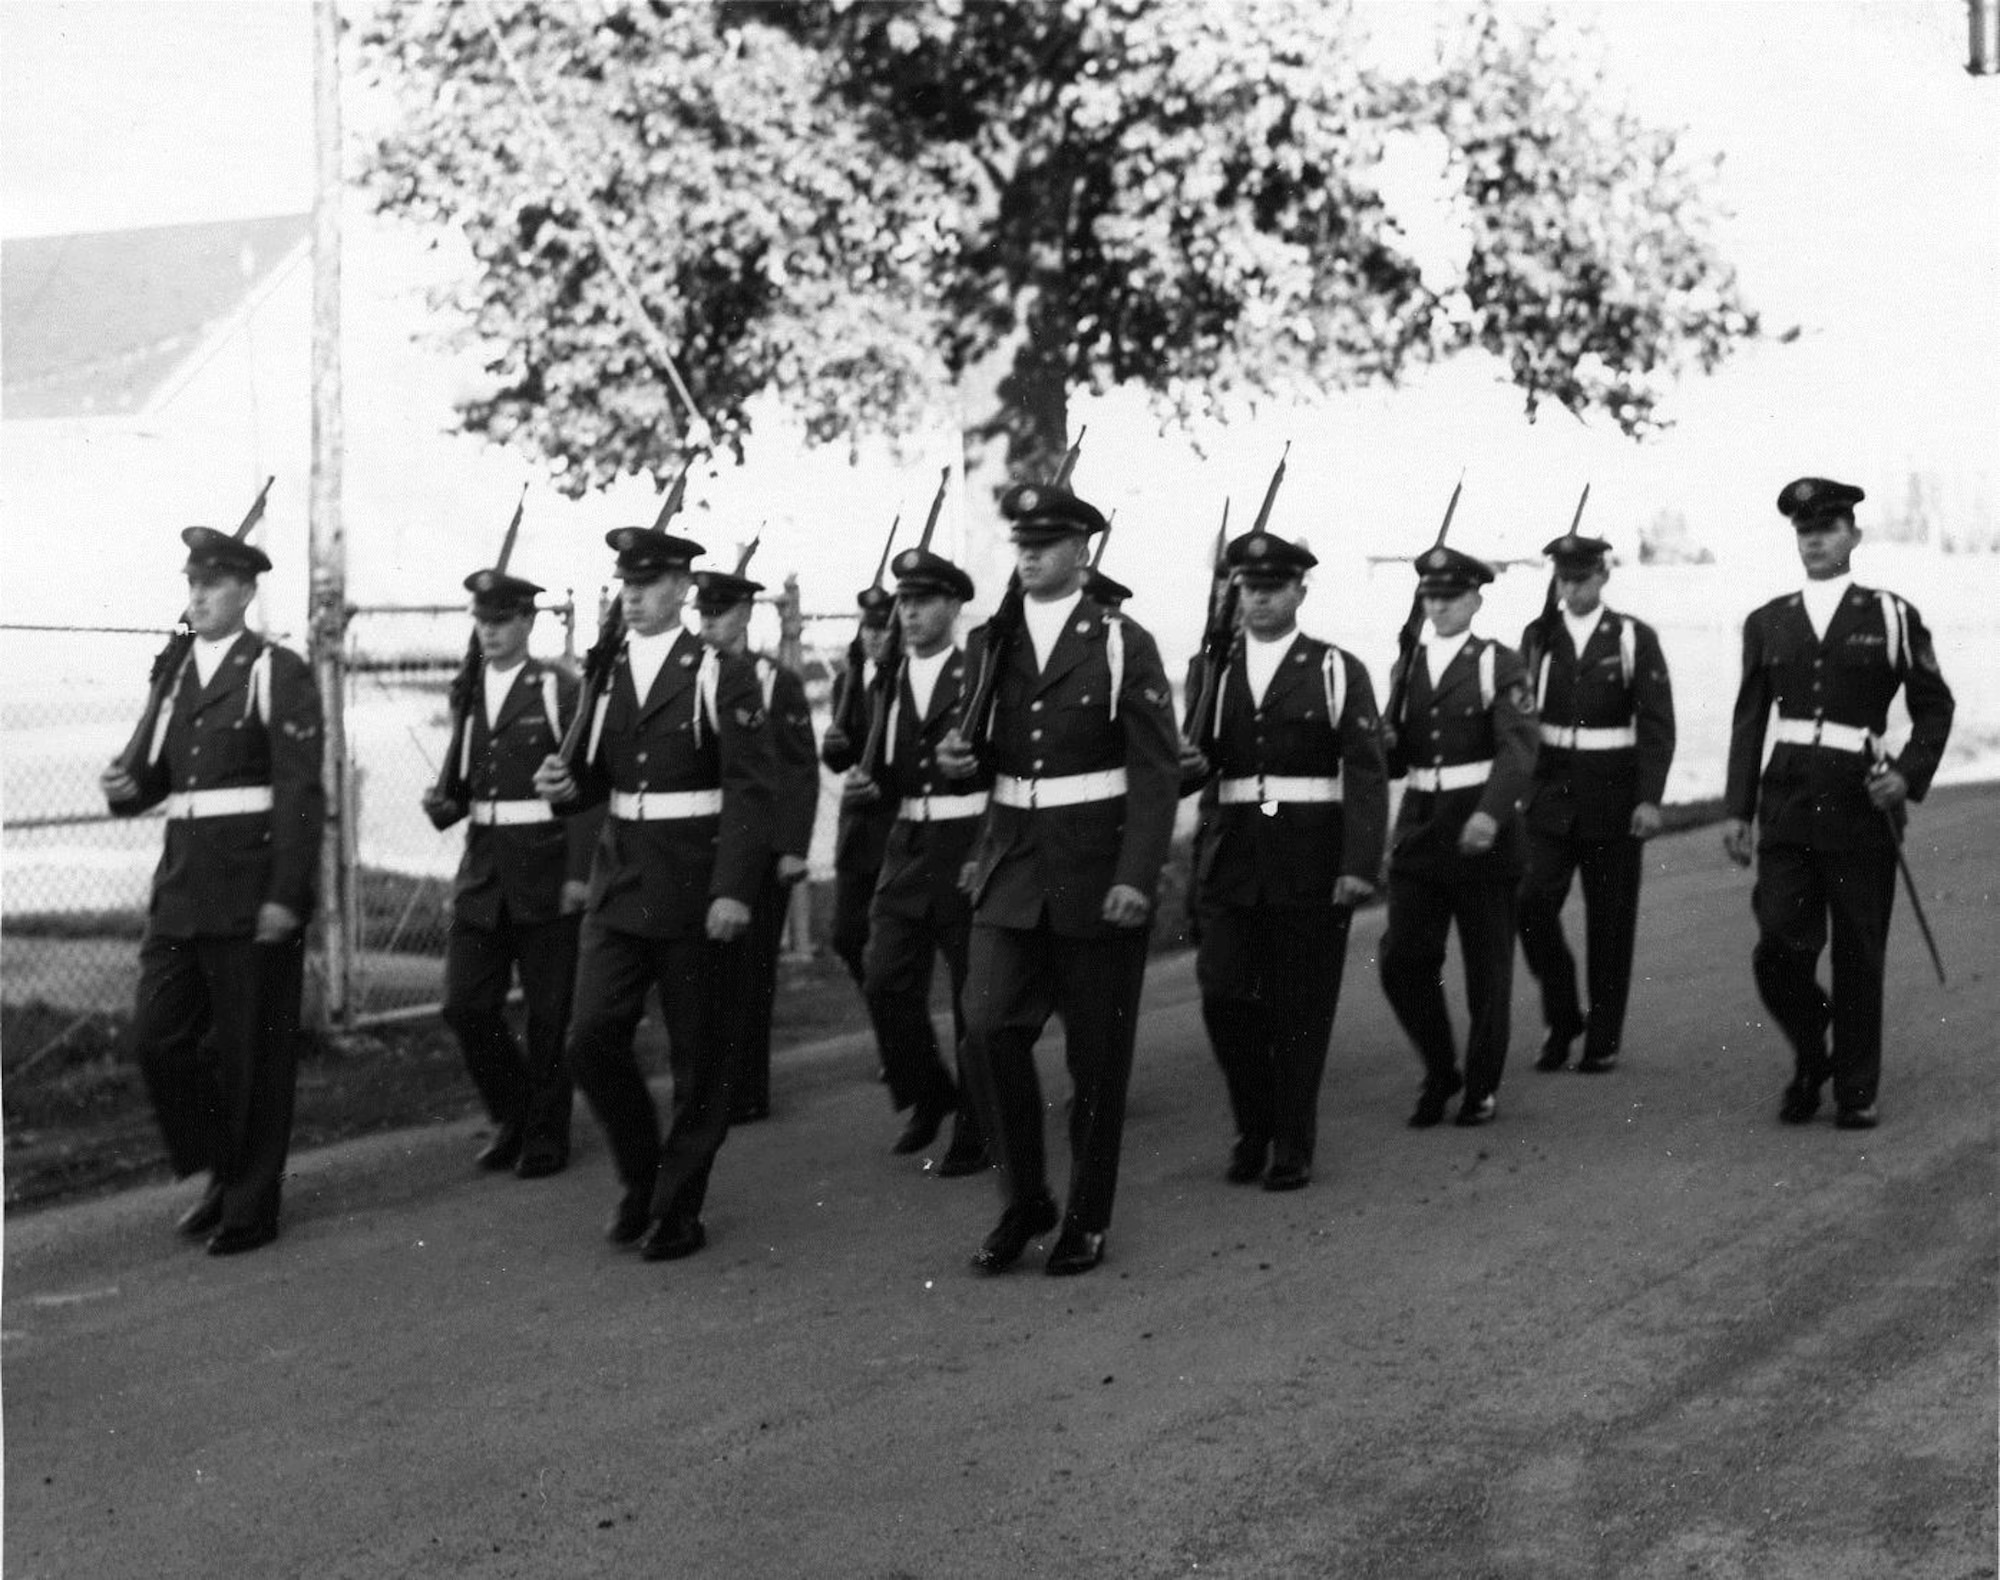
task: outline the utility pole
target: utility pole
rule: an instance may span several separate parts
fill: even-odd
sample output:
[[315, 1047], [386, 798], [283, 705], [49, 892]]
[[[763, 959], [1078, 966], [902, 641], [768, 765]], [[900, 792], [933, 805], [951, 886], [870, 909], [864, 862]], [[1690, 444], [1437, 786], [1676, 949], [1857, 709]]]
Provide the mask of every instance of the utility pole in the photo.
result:
[[352, 889], [354, 789], [345, 738], [345, 542], [340, 500], [343, 439], [340, 348], [341, 152], [339, 21], [335, 0], [314, 0], [314, 110], [316, 171], [312, 234], [311, 443], [309, 498], [310, 566], [309, 656], [324, 713], [324, 771], [330, 811], [320, 860], [323, 986], [318, 1019], [323, 1031], [347, 1026], [351, 1020], [352, 953], [355, 917]]

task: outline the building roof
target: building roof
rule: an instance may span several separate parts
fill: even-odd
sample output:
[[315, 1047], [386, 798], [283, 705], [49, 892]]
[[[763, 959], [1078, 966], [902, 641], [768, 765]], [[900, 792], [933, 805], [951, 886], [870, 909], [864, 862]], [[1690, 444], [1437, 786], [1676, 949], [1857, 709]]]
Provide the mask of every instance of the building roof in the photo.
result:
[[307, 242], [310, 215], [287, 215], [70, 235], [4, 239], [0, 244], [0, 408], [8, 419], [76, 417], [141, 412], [211, 333], [249, 302]]

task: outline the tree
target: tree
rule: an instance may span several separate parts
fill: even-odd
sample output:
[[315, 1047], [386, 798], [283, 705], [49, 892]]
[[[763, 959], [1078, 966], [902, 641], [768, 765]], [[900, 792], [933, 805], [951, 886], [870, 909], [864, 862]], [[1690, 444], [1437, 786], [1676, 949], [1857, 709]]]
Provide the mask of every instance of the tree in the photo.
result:
[[[1703, 175], [1677, 154], [1673, 137], [1602, 103], [1600, 85], [1567, 64], [1550, 21], [1515, 28], [1488, 9], [1454, 36], [1435, 76], [1406, 81], [1368, 67], [1355, 14], [1320, 0], [1025, 0], [843, 0], [604, 3], [584, 7], [394, 0], [366, 34], [368, 57], [400, 107], [368, 173], [383, 210], [466, 233], [477, 268], [448, 305], [490, 356], [495, 388], [461, 409], [467, 429], [543, 453], [577, 493], [636, 470], [668, 471], [693, 432], [633, 304], [643, 300], [716, 441], [740, 449], [757, 395], [777, 394], [818, 442], [900, 432], [958, 400], [970, 446], [999, 438], [1012, 472], [1044, 471], [1065, 444], [1069, 397], [1133, 383], [1182, 420], [1244, 397], [1282, 397], [1398, 379], [1433, 359], [1481, 348], [1499, 358], [1527, 399], [1605, 415], [1634, 437], [1658, 427], [1660, 396], [1686, 368], [1710, 369], [1759, 328], [1712, 243]], [[1439, 140], [1467, 251], [1459, 279], [1427, 282], [1378, 187], [1384, 150], [1415, 134]]]

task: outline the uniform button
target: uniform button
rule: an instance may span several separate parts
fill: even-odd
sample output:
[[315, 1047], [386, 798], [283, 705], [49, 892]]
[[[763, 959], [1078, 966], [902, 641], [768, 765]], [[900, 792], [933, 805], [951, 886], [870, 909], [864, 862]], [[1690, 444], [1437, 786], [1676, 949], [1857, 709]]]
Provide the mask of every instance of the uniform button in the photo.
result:
[[1034, 768], [1038, 770], [1042, 769], [1045, 765], [1044, 759], [1036, 759], [1033, 764]]
[[1041, 712], [1045, 704], [1040, 700], [1036, 700], [1031, 703], [1031, 711]]
[[636, 760], [642, 763], [647, 761], [647, 753], [643, 751], [636, 754]]
[[1031, 739], [1040, 740], [1044, 733], [1039, 727], [1030, 731]]

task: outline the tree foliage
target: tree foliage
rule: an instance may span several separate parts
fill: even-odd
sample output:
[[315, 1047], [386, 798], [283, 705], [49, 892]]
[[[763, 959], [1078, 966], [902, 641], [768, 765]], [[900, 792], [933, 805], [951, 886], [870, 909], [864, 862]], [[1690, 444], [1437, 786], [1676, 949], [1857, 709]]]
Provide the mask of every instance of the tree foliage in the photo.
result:
[[[968, 437], [1004, 437], [1013, 469], [1044, 468], [1063, 445], [1070, 395], [1136, 384], [1184, 419], [1245, 396], [1286, 396], [1397, 379], [1431, 359], [1479, 348], [1496, 355], [1525, 393], [1647, 433], [1675, 376], [1713, 365], [1758, 328], [1712, 242], [1702, 174], [1677, 157], [1672, 137], [1599, 102], [1599, 86], [1566, 64], [1548, 23], [1512, 28], [1490, 11], [1468, 20], [1434, 74], [1408, 81], [1369, 68], [1353, 13], [1320, 0], [1023, 0], [731, 0], [543, 6], [520, 0], [391, 0], [364, 35], [370, 63], [399, 109], [368, 173], [384, 210], [464, 232], [477, 266], [447, 307], [491, 359], [494, 388], [462, 409], [467, 428], [559, 460], [578, 492], [634, 470], [665, 471], [689, 441], [689, 425], [606, 249], [621, 263], [719, 441], [740, 448], [755, 396], [776, 393], [817, 441], [903, 431], [969, 397]], [[1467, 244], [1461, 278], [1427, 281], [1379, 186], [1389, 144], [1420, 133], [1440, 142]]]

